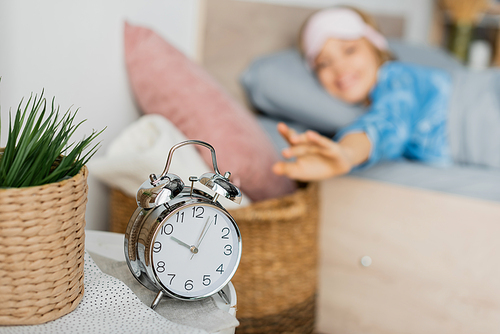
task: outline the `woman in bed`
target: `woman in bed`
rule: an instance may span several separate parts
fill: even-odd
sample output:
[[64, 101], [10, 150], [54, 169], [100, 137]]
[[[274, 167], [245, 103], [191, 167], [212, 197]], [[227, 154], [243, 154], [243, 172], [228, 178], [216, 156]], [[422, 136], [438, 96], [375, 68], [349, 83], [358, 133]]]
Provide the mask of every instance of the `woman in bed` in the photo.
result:
[[[391, 60], [386, 39], [376, 30], [370, 17], [359, 11], [344, 6], [322, 10], [314, 14], [307, 20], [301, 33], [301, 51], [309, 66], [313, 70], [322, 86], [333, 96], [349, 103], [360, 103], [368, 105], [368, 112], [337, 133], [333, 140], [312, 131], [298, 134], [281, 122], [278, 126], [278, 130], [291, 146], [282, 152], [285, 158], [294, 158], [290, 161], [277, 163], [272, 170], [277, 174], [304, 181], [319, 180], [347, 173], [354, 168], [369, 166], [381, 160], [407, 158], [439, 166], [447, 166], [458, 160], [465, 161], [463, 149], [450, 148], [450, 136], [454, 142], [460, 142], [456, 138], [462, 129], [452, 119], [453, 131], [449, 131], [449, 107], [452, 94], [452, 79], [448, 73], [440, 70]], [[468, 154], [473, 162], [500, 168], [500, 128], [490, 131], [493, 135], [486, 139], [487, 153], [475, 158], [473, 154]], [[487, 143], [499, 139], [496, 143]]]

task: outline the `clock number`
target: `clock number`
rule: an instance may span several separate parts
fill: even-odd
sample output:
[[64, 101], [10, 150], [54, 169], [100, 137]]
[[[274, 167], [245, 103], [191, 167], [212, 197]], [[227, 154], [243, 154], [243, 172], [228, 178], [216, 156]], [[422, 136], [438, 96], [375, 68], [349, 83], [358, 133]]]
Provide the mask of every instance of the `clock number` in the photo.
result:
[[215, 270], [218, 272], [222, 275], [224, 271], [223, 268], [223, 264], [222, 264]]
[[230, 229], [228, 227], [224, 227], [221, 232], [224, 233], [226, 233], [222, 235], [222, 239], [229, 239], [228, 235], [230, 234]]
[[159, 253], [161, 251], [162, 247], [162, 246], [161, 242], [157, 241], [154, 242], [153, 250], [155, 253]]
[[176, 215], [176, 222], [179, 222], [179, 220], [182, 224], [184, 221], [184, 212], [177, 212]]
[[172, 276], [170, 280], [169, 285], [171, 285], [173, 280], [176, 275], [177, 274], [168, 274], [168, 276]]
[[228, 244], [229, 245], [227, 245], [224, 247], [225, 251], [224, 250], [224, 255], [228, 256], [232, 254], [232, 246]]
[[218, 224], [217, 223], [217, 214], [215, 214], [214, 217], [214, 225]]
[[164, 225], [161, 231], [162, 235], [163, 234], [169, 235], [172, 234], [173, 230], [174, 229], [172, 224], [168, 224]]
[[192, 290], [194, 286], [193, 285], [192, 283], [194, 282], [191, 280], [187, 280], [185, 283], [185, 289], [189, 291], [190, 290]]
[[156, 271], [160, 273], [163, 273], [165, 270], [165, 262], [161, 261], [160, 260], [157, 264], [157, 266]]
[[211, 283], [210, 275], [204, 275], [203, 278], [203, 285], [206, 286], [210, 285]]
[[200, 206], [201, 207], [193, 207], [193, 217], [198, 218], [203, 218], [204, 208]]

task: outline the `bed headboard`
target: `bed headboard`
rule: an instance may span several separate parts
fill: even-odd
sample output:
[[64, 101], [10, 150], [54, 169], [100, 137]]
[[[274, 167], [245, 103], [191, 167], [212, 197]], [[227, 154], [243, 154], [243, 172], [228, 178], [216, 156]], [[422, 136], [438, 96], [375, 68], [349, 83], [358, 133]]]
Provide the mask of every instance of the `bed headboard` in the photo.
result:
[[[298, 32], [302, 24], [309, 15], [319, 8], [278, 5], [249, 1], [221, 0], [204, 0], [202, 11], [204, 26], [200, 43], [200, 60], [202, 64], [215, 79], [224, 86], [231, 95], [241, 102], [246, 103], [243, 91], [239, 83], [239, 75], [255, 57], [288, 48], [296, 45]], [[382, 33], [391, 38], [402, 38], [404, 29], [404, 18], [398, 16], [382, 15], [374, 16]]]

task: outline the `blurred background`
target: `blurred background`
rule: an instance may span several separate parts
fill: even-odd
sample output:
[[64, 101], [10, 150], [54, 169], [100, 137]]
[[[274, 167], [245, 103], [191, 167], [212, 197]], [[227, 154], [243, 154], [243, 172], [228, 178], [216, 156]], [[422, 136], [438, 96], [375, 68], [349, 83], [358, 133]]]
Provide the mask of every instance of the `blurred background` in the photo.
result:
[[[499, 33], [500, 5], [495, 1], [379, 0], [346, 0], [342, 1], [324, 0], [145, 0], [141, 1], [127, 0], [86, 1], [66, 0], [0, 0], [0, 97], [2, 136], [0, 146], [5, 144], [9, 110], [15, 110], [23, 97], [27, 98], [32, 92], [38, 94], [44, 89], [48, 101], [54, 97], [63, 110], [80, 108], [78, 119], [87, 119], [76, 134], [75, 140], [96, 129], [108, 128], [100, 137], [103, 145], [97, 155], [102, 155], [113, 138], [141, 115], [128, 86], [123, 53], [123, 32], [124, 20], [152, 28], [192, 59], [200, 63], [235, 96], [242, 100], [242, 91], [227, 82], [234, 78], [224, 77], [220, 68], [233, 66], [235, 71], [242, 71], [256, 54], [246, 54], [236, 63], [228, 63], [220, 52], [222, 44], [239, 43], [233, 52], [246, 53], [244, 46], [275, 26], [268, 17], [274, 17], [278, 20], [287, 20], [298, 29], [302, 20], [315, 9], [338, 4], [347, 4], [361, 8], [377, 16], [382, 29], [389, 37], [399, 38], [409, 43], [439, 46], [448, 50], [464, 63], [478, 69], [482, 69], [500, 64]], [[87, 228], [107, 230], [107, 188], [89, 176], [90, 193], [87, 211]], [[231, 28], [229, 17], [236, 21], [243, 19], [240, 15], [245, 15], [244, 19], [253, 21], [260, 30], [251, 34]], [[288, 45], [295, 37], [294, 33], [280, 43], [262, 47], [261, 52], [271, 52]], [[244, 14], [233, 15], [235, 8]], [[219, 20], [223, 15], [227, 19]]]

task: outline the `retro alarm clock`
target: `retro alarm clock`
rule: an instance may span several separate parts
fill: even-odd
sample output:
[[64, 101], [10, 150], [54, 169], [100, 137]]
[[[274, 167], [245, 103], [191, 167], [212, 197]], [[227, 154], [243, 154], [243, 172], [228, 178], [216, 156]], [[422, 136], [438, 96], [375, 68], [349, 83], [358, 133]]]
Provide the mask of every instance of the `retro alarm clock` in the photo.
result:
[[[133, 275], [143, 286], [158, 293], [151, 306], [154, 310], [163, 296], [188, 301], [198, 300], [219, 293], [222, 299], [229, 302], [222, 289], [228, 284], [236, 271], [241, 257], [241, 236], [236, 222], [218, 201], [221, 196], [239, 204], [242, 196], [240, 190], [229, 181], [230, 173], [221, 174], [218, 169], [214, 147], [205, 142], [196, 140], [187, 140], [172, 147], [169, 152], [165, 168], [159, 178], [153, 173], [139, 188], [136, 198], [138, 207], [130, 218], [125, 235], [124, 247], [126, 262]], [[174, 150], [186, 145], [201, 145], [211, 150], [214, 173], [208, 172], [198, 177], [192, 176], [188, 180], [192, 183], [186, 187], [181, 177], [169, 172]], [[213, 195], [194, 186], [196, 182], [212, 190]]]

